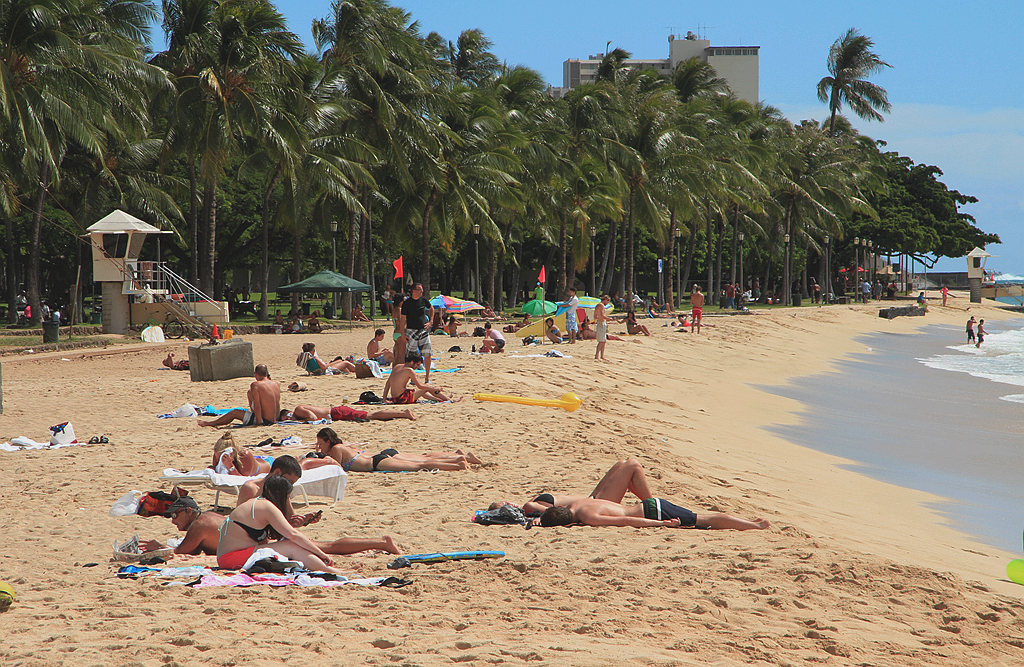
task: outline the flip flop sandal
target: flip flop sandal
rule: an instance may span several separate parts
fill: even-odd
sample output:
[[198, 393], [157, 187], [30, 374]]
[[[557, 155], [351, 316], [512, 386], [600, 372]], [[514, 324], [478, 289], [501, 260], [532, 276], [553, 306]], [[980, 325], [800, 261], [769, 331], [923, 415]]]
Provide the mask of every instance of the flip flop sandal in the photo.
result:
[[108, 444], [109, 440], [107, 436], [101, 436], [98, 442], [102, 444]]
[[258, 443], [255, 447], [263, 447], [274, 444], [274, 438], [270, 437]]
[[88, 444], [99, 444], [101, 441], [99, 437], [97, 436], [93, 436], [88, 440]]

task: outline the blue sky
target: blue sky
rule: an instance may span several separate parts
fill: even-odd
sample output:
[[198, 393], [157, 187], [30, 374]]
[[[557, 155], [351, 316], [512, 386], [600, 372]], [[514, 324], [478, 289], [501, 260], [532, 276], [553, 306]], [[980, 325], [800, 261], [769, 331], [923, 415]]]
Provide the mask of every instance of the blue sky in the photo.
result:
[[[1024, 195], [1024, 62], [1018, 44], [1024, 23], [1024, 1], [994, 0], [978, 4], [943, 0], [860, 0], [856, 2], [738, 1], [708, 3], [650, 0], [641, 3], [601, 0], [578, 1], [406, 0], [392, 2], [408, 11], [424, 33], [435, 31], [453, 42], [463, 29], [480, 28], [494, 43], [493, 52], [508, 63], [525, 65], [539, 71], [550, 84], [561, 85], [561, 61], [604, 51], [607, 40], [643, 58], [667, 57], [667, 35], [700, 31], [715, 46], [760, 45], [760, 94], [763, 101], [781, 109], [791, 120], [826, 118], [828, 109], [816, 99], [816, 82], [827, 73], [825, 63], [830, 44], [851, 26], [875, 40], [875, 51], [893, 67], [871, 79], [887, 89], [894, 109], [883, 124], [853, 120], [859, 130], [918, 162], [937, 165], [944, 171], [943, 181], [951, 188], [978, 197], [980, 202], [966, 208], [983, 230], [998, 233], [1004, 242], [987, 249], [1000, 257], [988, 261], [989, 268], [1024, 275]], [[277, 0], [277, 6], [288, 18], [290, 26], [312, 48], [310, 21], [329, 14], [330, 0]], [[936, 269], [965, 271], [965, 260], [942, 260]]]

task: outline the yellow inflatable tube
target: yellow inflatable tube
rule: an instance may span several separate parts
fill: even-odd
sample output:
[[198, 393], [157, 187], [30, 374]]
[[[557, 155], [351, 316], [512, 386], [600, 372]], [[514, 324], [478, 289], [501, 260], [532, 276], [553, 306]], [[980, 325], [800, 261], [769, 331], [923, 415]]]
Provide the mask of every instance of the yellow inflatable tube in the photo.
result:
[[563, 394], [559, 399], [544, 399], [506, 395], [483, 393], [475, 393], [473, 396], [474, 400], [483, 401], [504, 402], [546, 407], [558, 407], [570, 412], [577, 410], [582, 405], [582, 399], [572, 392]]

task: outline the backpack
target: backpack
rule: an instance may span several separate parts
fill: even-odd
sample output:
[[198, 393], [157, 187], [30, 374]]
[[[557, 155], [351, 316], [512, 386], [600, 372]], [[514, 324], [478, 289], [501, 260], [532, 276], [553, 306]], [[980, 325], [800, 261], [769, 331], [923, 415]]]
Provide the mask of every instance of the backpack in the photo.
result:
[[144, 517], [159, 516], [164, 516], [170, 506], [177, 498], [177, 496], [161, 491], [155, 491], [144, 494], [140, 499], [137, 514]]
[[360, 394], [358, 403], [363, 404], [379, 404], [384, 403], [384, 400], [379, 397], [372, 391], [365, 391]]

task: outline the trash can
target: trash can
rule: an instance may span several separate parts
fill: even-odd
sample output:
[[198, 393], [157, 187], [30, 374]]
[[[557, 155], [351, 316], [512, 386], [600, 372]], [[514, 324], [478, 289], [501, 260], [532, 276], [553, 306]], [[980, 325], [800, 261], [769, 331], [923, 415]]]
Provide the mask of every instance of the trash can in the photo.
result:
[[802, 295], [799, 293], [792, 293], [792, 305], [798, 307], [802, 305]]
[[54, 343], [58, 342], [59, 332], [59, 323], [55, 322], [47, 321], [42, 323], [43, 335], [43, 343]]
[[102, 324], [102, 311], [94, 308], [91, 312], [90, 319], [90, 323], [94, 325]]

